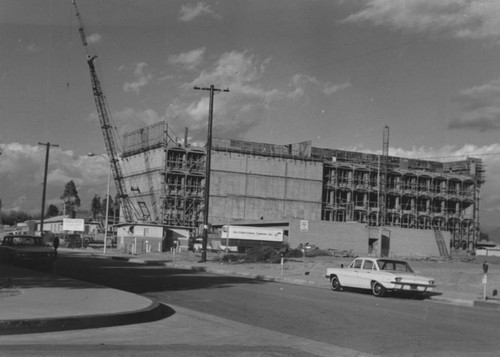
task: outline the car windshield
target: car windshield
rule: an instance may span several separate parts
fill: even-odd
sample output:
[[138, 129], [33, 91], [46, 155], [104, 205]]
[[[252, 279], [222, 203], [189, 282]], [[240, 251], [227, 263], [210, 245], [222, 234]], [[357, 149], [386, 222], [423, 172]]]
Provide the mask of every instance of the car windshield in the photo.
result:
[[17, 246], [36, 246], [41, 245], [40, 240], [36, 238], [32, 237], [14, 237], [12, 240], [12, 245]]
[[384, 260], [382, 259], [377, 261], [380, 270], [390, 271], [394, 271], [407, 272], [413, 273], [413, 271], [407, 262], [402, 261], [388, 260]]

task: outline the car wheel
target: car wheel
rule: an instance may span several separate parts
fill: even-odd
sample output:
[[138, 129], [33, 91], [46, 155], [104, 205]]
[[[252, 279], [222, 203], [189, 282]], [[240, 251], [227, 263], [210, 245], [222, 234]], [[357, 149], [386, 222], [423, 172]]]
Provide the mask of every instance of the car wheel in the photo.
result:
[[340, 291], [342, 288], [342, 286], [339, 281], [338, 277], [334, 276], [330, 278], [330, 286], [333, 291]]
[[373, 295], [379, 297], [383, 297], [385, 294], [386, 290], [384, 286], [378, 282], [373, 282], [372, 285], [372, 291]]

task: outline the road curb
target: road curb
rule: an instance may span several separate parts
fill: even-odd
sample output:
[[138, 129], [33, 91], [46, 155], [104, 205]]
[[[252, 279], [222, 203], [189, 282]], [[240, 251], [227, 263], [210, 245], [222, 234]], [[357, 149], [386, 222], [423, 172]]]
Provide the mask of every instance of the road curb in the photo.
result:
[[483, 300], [476, 300], [473, 302], [473, 306], [476, 307], [484, 308], [494, 310], [500, 310], [500, 303], [491, 301]]
[[[143, 259], [138, 259], [126, 257], [114, 256], [104, 257], [104, 258], [128, 261], [139, 264], [154, 265], [159, 265], [170, 266], [179, 269], [186, 269], [196, 271], [201, 271], [210, 273], [223, 275], [242, 276], [263, 281], [277, 282], [321, 288], [328, 288], [328, 283], [323, 284], [308, 280], [303, 279], [291, 278], [272, 277], [260, 274], [254, 274], [250, 273], [224, 270], [224, 269], [211, 268], [203, 266], [197, 266], [190, 264], [175, 264], [171, 266], [172, 262], [160, 261], [150, 261]], [[478, 307], [486, 307], [492, 309], [500, 309], [500, 304], [492, 302], [485, 304], [471, 300], [456, 299], [438, 296], [434, 296], [429, 300], [435, 302], [451, 304], [459, 306]]]
[[151, 305], [143, 309], [109, 314], [100, 314], [80, 316], [74, 316], [51, 318], [23, 319], [19, 320], [0, 320], [0, 335], [7, 335], [50, 332], [68, 330], [74, 330], [115, 326], [142, 323], [156, 321], [173, 315], [175, 311], [169, 307], [153, 300]]

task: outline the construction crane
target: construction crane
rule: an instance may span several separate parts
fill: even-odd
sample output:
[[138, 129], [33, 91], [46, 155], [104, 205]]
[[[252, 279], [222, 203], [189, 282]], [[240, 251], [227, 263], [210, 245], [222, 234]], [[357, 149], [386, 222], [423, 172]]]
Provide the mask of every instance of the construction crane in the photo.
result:
[[96, 55], [91, 52], [88, 43], [82, 19], [75, 0], [72, 0], [78, 22], [80, 38], [86, 52], [87, 58], [87, 63], [89, 67], [93, 94], [103, 135], [111, 169], [113, 174], [115, 184], [118, 196], [120, 199], [124, 218], [128, 222], [134, 221], [134, 211], [132, 203], [126, 191], [117, 148], [117, 136], [116, 129], [111, 124], [109, 111], [105, 96], [102, 89], [101, 83], [98, 77], [95, 65]]

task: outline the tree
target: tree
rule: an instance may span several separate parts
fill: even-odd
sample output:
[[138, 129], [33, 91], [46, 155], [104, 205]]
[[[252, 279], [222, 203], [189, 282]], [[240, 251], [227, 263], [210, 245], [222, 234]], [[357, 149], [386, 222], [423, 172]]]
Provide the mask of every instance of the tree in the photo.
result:
[[480, 236], [479, 240], [491, 241], [490, 240], [489, 234], [485, 233], [480, 231]]
[[[114, 207], [114, 202], [111, 196], [109, 196], [108, 199], [103, 199], [102, 210], [101, 212], [104, 216], [106, 213], [106, 208], [108, 206], [108, 210], [108, 215], [111, 216], [113, 215]], [[109, 203], [109, 207], [108, 205], [108, 201]]]
[[52, 204], [51, 203], [48, 207], [46, 215], [47, 218], [52, 217], [58, 216], [60, 214], [59, 209], [56, 205]]
[[70, 215], [73, 219], [75, 215], [75, 208], [80, 206], [80, 199], [73, 180], [70, 180], [65, 186], [64, 192], [60, 197], [64, 203], [65, 213]]
[[24, 222], [33, 219], [33, 217], [25, 212], [21, 211], [10, 210], [9, 214], [7, 214], [2, 212], [1, 214], [2, 216], [2, 220], [3, 224], [11, 226], [17, 224], [15, 223]]
[[95, 221], [100, 214], [102, 210], [102, 204], [100, 196], [96, 194], [92, 200], [91, 203], [91, 211], [92, 217]]

